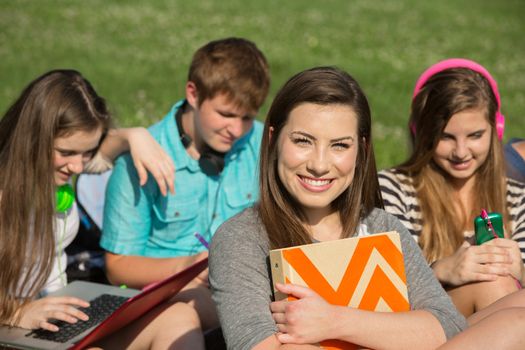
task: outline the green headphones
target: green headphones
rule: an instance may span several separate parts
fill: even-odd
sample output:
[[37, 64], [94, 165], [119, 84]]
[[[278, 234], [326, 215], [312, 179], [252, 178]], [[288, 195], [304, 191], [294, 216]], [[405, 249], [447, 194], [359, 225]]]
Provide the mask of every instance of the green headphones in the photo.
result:
[[58, 187], [56, 191], [56, 211], [61, 213], [65, 213], [69, 209], [72, 207], [75, 198], [75, 194], [73, 189], [70, 184], [65, 184]]

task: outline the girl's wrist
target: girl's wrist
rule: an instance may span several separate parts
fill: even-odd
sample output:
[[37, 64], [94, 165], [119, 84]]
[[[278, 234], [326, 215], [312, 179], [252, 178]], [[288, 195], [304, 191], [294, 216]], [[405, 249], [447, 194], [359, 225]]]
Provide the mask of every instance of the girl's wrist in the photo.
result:
[[352, 335], [348, 333], [354, 328], [347, 326], [350, 325], [355, 324], [360, 321], [354, 317], [357, 310], [353, 308], [349, 307], [335, 305], [331, 305], [331, 312], [328, 313], [328, 317], [329, 321], [326, 323], [328, 328], [326, 332], [327, 338], [325, 339], [335, 339], [349, 341]]
[[433, 270], [435, 276], [442, 285], [447, 284], [447, 278], [448, 277], [444, 276], [444, 271], [446, 271], [446, 269], [442, 269], [443, 265], [443, 259], [437, 259], [430, 263], [429, 267]]

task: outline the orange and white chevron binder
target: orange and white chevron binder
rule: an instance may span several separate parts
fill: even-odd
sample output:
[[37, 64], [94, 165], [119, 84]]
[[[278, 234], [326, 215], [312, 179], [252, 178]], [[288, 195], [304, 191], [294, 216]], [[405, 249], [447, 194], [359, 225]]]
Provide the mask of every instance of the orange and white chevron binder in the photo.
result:
[[[284, 299], [295, 300], [291, 296], [278, 292], [275, 288], [275, 283], [291, 283], [308, 287], [315, 291], [331, 304], [345, 306], [374, 311], [390, 312], [408, 311], [410, 307], [408, 297], [402, 249], [399, 234], [393, 231], [361, 237], [354, 237], [338, 240], [322, 242], [287, 248], [271, 250], [270, 255], [271, 269], [275, 299], [280, 300]], [[320, 347], [324, 349], [358, 349], [354, 344], [336, 340], [329, 340], [319, 343]]]

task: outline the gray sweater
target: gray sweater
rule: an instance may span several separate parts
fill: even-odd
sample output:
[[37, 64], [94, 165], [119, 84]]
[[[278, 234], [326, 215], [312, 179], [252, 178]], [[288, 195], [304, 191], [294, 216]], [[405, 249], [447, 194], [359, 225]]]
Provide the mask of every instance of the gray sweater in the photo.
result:
[[[214, 299], [216, 303], [224, 336], [229, 349], [250, 349], [261, 341], [277, 332], [277, 328], [272, 318], [269, 305], [272, 300], [272, 291], [269, 262], [269, 243], [267, 235], [255, 209], [249, 208], [222, 224], [216, 233], [212, 242], [209, 261], [209, 277]], [[466, 320], [456, 309], [422, 256], [419, 248], [407, 230], [396, 218], [380, 209], [375, 209], [362, 223], [360, 231], [365, 230], [365, 234], [371, 234], [397, 230], [400, 234], [407, 280], [409, 301], [412, 310], [425, 310], [433, 314], [440, 322], [448, 339], [466, 327]], [[401, 329], [400, 336], [404, 333]]]

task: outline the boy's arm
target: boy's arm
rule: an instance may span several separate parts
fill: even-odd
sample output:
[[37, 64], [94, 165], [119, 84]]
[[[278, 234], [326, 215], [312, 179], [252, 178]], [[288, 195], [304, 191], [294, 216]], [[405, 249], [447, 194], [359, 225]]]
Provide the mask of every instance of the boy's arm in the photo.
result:
[[[154, 258], [139, 256], [134, 256], [120, 255], [106, 252], [106, 271], [108, 279], [112, 284], [117, 285], [126, 284], [128, 287], [140, 289], [151, 283], [160, 281], [207, 257], [209, 253], [205, 252], [192, 256], [171, 258]], [[195, 284], [207, 285], [207, 279], [208, 271], [207, 269], [194, 280]]]

